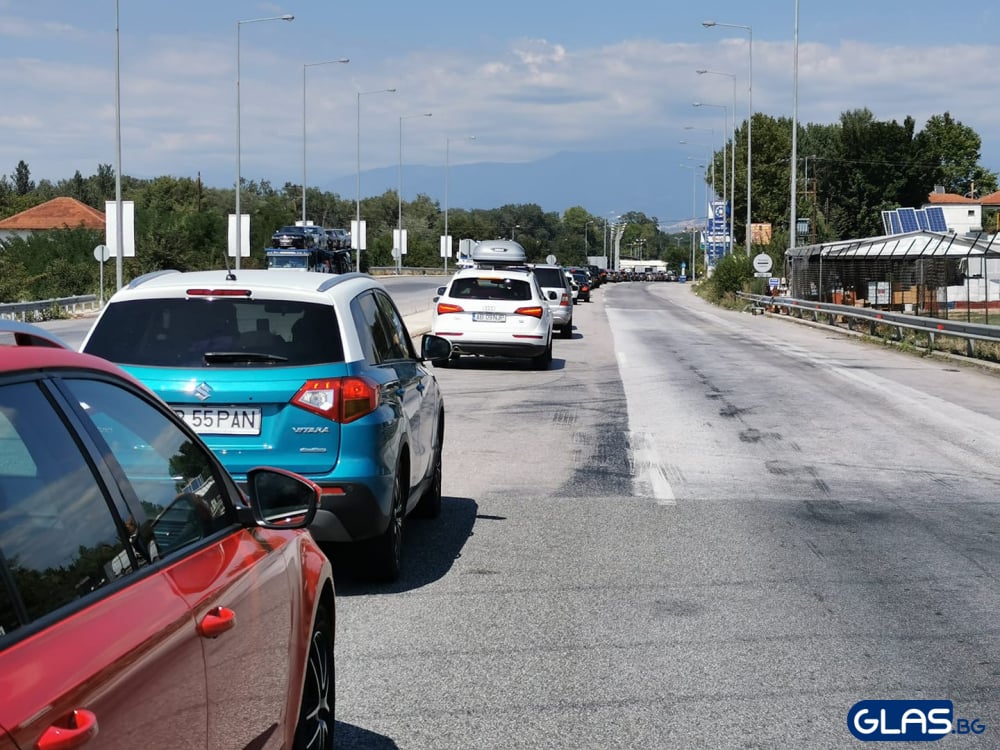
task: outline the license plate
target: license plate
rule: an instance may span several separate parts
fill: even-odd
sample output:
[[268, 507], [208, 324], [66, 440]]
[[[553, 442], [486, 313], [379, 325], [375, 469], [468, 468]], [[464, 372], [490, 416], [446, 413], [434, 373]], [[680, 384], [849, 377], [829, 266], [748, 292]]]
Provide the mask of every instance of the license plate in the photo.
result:
[[259, 435], [261, 431], [261, 410], [257, 407], [197, 407], [179, 406], [173, 405], [173, 410], [193, 429], [200, 434], [249, 435]]
[[504, 323], [506, 319], [506, 314], [500, 313], [473, 313], [472, 319], [476, 322]]

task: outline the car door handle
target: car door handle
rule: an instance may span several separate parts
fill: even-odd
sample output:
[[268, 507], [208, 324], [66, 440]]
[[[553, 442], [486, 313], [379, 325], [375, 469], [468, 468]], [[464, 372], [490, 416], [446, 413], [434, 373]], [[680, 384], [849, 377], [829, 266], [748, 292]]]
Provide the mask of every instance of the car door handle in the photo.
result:
[[422, 382], [416, 386], [416, 389], [422, 393], [426, 388], [425, 384]]
[[48, 727], [39, 739], [36, 746], [39, 750], [68, 750], [82, 746], [98, 734], [98, 724], [96, 715], [92, 712], [84, 709], [78, 709], [71, 712], [66, 718], [65, 725], [54, 724]]
[[207, 613], [201, 621], [198, 627], [199, 634], [204, 637], [211, 638], [215, 638], [234, 627], [236, 623], [236, 615], [234, 611], [228, 608], [219, 606], [214, 608]]

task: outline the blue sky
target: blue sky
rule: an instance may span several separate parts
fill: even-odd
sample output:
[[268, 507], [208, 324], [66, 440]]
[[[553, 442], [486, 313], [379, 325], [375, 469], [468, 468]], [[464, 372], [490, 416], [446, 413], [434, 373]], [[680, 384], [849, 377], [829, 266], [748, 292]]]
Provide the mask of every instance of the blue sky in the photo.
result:
[[[304, 65], [347, 56], [351, 62], [306, 68], [308, 182], [319, 187], [356, 172], [357, 92], [396, 88], [396, 93], [361, 96], [361, 170], [394, 167], [399, 161], [400, 116], [406, 165], [444, 165], [447, 138], [450, 164], [530, 162], [566, 151], [585, 153], [664, 148], [663, 183], [690, 186], [690, 171], [679, 168], [677, 153], [695, 155], [722, 144], [724, 109], [691, 107], [693, 100], [723, 105], [731, 117], [735, 80], [728, 76], [695, 74], [702, 67], [735, 75], [737, 119], [745, 119], [749, 36], [743, 28], [703, 28], [705, 19], [753, 28], [753, 109], [775, 115], [791, 114], [794, 0], [722, 0], [709, 4], [655, 1], [513, 0], [489, 3], [448, 0], [362, 2], [209, 0], [120, 0], [122, 172], [139, 177], [200, 175], [209, 186], [231, 186], [236, 170], [236, 21], [291, 13], [295, 21], [245, 24], [240, 27], [241, 173], [245, 179], [302, 182]], [[1000, 172], [1000, 102], [992, 94], [1000, 5], [993, 0], [967, 0], [949, 5], [921, 0], [842, 0], [837, 3], [800, 0], [799, 122], [833, 122], [845, 110], [868, 106], [880, 119], [926, 118], [947, 111], [983, 136], [983, 165]], [[12, 174], [19, 159], [27, 162], [35, 179], [59, 180], [115, 161], [115, 0], [0, 0], [0, 174]], [[683, 190], [664, 190], [662, 217], [691, 213]], [[600, 180], [600, 174], [580, 174], [580, 180]], [[606, 206], [586, 206], [601, 215]]]

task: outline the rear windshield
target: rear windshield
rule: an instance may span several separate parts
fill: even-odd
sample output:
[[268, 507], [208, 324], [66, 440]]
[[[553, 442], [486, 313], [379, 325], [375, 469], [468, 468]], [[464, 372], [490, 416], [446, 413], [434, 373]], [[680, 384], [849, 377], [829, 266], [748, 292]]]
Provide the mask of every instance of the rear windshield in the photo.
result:
[[520, 279], [497, 277], [464, 277], [453, 280], [449, 296], [454, 297], [487, 300], [502, 300], [523, 301], [533, 299], [531, 285], [528, 281]]
[[240, 367], [261, 365], [294, 366], [345, 361], [334, 308], [327, 305], [297, 301], [192, 299], [153, 299], [126, 301], [111, 304], [100, 319], [84, 351], [120, 364], [141, 366], [196, 367], [207, 365]]
[[540, 287], [557, 288], [565, 288], [565, 279], [563, 271], [557, 268], [534, 268], [533, 272], [537, 279]]

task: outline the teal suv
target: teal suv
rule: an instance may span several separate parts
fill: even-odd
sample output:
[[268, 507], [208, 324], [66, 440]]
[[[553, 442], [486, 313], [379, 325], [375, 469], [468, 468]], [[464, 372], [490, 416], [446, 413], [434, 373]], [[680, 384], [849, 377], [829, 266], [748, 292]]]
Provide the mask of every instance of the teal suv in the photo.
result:
[[250, 468], [264, 464], [296, 472], [321, 486], [322, 502], [310, 529], [318, 542], [361, 542], [366, 548], [366, 571], [375, 579], [392, 580], [399, 576], [404, 520], [412, 514], [434, 517], [440, 512], [445, 409], [439, 386], [424, 360], [448, 359], [452, 348], [446, 340], [426, 335], [419, 355], [386, 288], [367, 274], [336, 275], [272, 270], [186, 272], [163, 271], [140, 277], [114, 295], [85, 338], [81, 350], [115, 362], [151, 388], [204, 440], [238, 482], [244, 482]]

